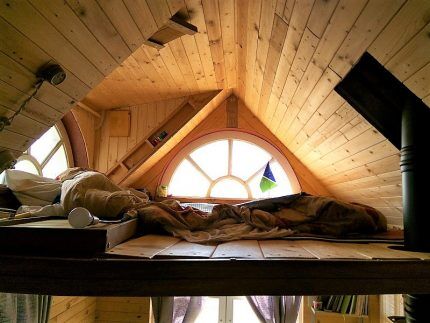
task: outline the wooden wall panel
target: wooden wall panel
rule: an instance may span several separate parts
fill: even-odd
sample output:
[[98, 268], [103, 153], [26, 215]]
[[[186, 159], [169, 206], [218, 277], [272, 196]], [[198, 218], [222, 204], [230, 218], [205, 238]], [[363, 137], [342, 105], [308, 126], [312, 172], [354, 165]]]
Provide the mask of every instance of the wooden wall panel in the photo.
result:
[[[284, 14], [280, 16], [288, 26], [280, 58], [272, 86], [266, 83], [261, 92], [255, 89], [255, 84], [273, 68], [273, 59], [268, 60], [261, 70], [257, 69], [251, 64], [245, 75], [238, 75], [239, 87], [235, 91], [258, 116], [261, 120], [316, 176], [333, 194], [340, 198], [364, 202], [379, 208], [389, 219], [390, 223], [399, 225], [402, 221], [401, 188], [401, 178], [399, 170], [399, 151], [350, 107], [333, 89], [366, 50], [370, 52], [425, 102], [429, 101], [430, 79], [430, 39], [424, 37], [428, 32], [429, 25], [430, 3], [423, 1], [316, 1], [277, 1], [274, 16], [284, 9]], [[238, 52], [239, 57], [255, 59], [258, 48], [265, 40], [251, 37], [253, 32], [260, 37], [261, 25], [248, 13], [248, 25], [256, 29], [248, 28], [245, 33], [238, 25], [238, 31], [248, 38], [247, 53]], [[273, 23], [272, 33], [283, 34], [283, 29]], [[240, 82], [244, 82], [246, 86], [240, 87]], [[271, 2], [262, 2], [270, 7]], [[244, 11], [249, 9], [240, 7]]]
[[96, 137], [96, 131], [98, 127], [102, 122], [102, 118], [99, 118], [90, 113], [91, 112], [86, 111], [79, 107], [72, 108], [72, 112], [78, 124], [84, 139], [85, 144], [87, 152], [88, 158], [89, 167], [94, 169], [94, 161]]
[[39, 92], [28, 104], [27, 108], [15, 119], [13, 123], [0, 133], [0, 150], [6, 148], [21, 153], [74, 106], [86, 96], [91, 89], [97, 85], [127, 58], [136, 49], [142, 45], [144, 38], [135, 25], [130, 25], [129, 12], [122, 3], [108, 4], [101, 0], [100, 4], [94, 1], [55, 1], [47, 3], [37, 0], [27, 1], [1, 1], [0, 6], [0, 86], [0, 115], [10, 117], [33, 90], [36, 80], [36, 72], [47, 63], [59, 63], [64, 69], [67, 75], [65, 81], [56, 87], [44, 82]]
[[[161, 123], [183, 102], [184, 98], [180, 98], [133, 106], [128, 108], [120, 109], [125, 111], [129, 111], [131, 115], [130, 122], [130, 133], [128, 137], [114, 137], [110, 135], [109, 124], [106, 117], [101, 127], [98, 131], [98, 135], [100, 139], [100, 145], [97, 145], [96, 149], [95, 168], [101, 172], [105, 172], [113, 166], [129, 151], [141, 140]], [[107, 117], [110, 112], [106, 112]]]
[[[29, 93], [35, 80], [34, 74], [40, 66], [51, 60], [58, 61], [67, 71], [67, 80], [58, 87], [46, 85], [12, 126], [0, 134], [0, 145], [19, 152], [24, 149], [93, 88], [83, 101], [98, 109], [129, 108], [132, 114], [131, 135], [127, 138], [110, 138], [106, 126], [96, 133], [94, 141], [98, 142], [95, 163], [100, 170], [105, 170], [137, 142], [147, 128], [157, 123], [166, 109], [153, 103], [178, 98], [209, 90], [221, 89], [232, 90], [282, 143], [338, 197], [355, 200], [369, 199], [399, 224], [400, 181], [396, 167], [399, 152], [332, 90], [365, 51], [369, 52], [430, 107], [430, 2], [425, 0], [197, 0], [82, 1], [72, 0], [45, 5], [39, 0], [0, 2], [0, 115], [10, 116]], [[193, 36], [187, 35], [168, 44], [161, 51], [140, 44], [150, 36], [177, 10], [200, 30]], [[155, 105], [157, 109], [148, 109], [144, 104]]]
[[49, 323], [77, 322], [95, 323], [96, 305], [96, 298], [92, 297], [85, 297], [53, 296], [52, 301], [50, 312]]
[[148, 297], [132, 297], [128, 298], [124, 297], [97, 297], [95, 319], [95, 323], [111, 323], [118, 322], [141, 323], [149, 323], [151, 315], [150, 298]]
[[404, 311], [403, 296], [400, 294], [394, 294], [388, 295], [382, 295], [380, 296], [381, 302], [381, 311], [382, 315], [383, 323], [388, 323], [393, 322], [386, 317], [390, 316], [404, 316]]
[[[224, 101], [192, 131], [188, 135], [175, 145], [171, 147], [171, 151], [151, 168], [141, 175], [139, 180], [134, 183], [132, 187], [146, 187], [153, 195], [159, 185], [165, 168], [175, 155], [185, 146], [193, 140], [205, 134], [219, 130], [225, 130], [227, 125], [226, 101]], [[312, 194], [332, 195], [299, 160], [263, 125], [256, 116], [252, 114], [242, 101], [239, 101], [238, 112], [238, 129], [256, 134], [275, 145], [288, 159], [297, 176], [303, 190]]]

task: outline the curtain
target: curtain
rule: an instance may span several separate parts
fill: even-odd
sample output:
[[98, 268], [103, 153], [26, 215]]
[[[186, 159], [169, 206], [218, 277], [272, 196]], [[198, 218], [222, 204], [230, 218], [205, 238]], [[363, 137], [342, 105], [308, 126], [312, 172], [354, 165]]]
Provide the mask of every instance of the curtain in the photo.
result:
[[300, 296], [248, 296], [247, 298], [249, 302], [255, 313], [262, 323], [295, 323], [297, 319], [301, 301], [302, 297]]
[[155, 323], [193, 323], [197, 317], [201, 309], [202, 303], [202, 297], [152, 297], [151, 299], [153, 308], [154, 316]]
[[28, 322], [41, 323], [47, 323], [49, 318], [49, 313], [51, 302], [51, 296], [40, 295], [22, 294], [0, 293], [0, 323], [24, 323]]
[[295, 323], [297, 320], [302, 298], [302, 296], [281, 296], [279, 302], [280, 314], [280, 318], [279, 323]]
[[268, 323], [272, 323], [276, 322], [275, 319], [275, 307], [274, 305], [275, 301], [273, 296], [247, 296], [247, 299], [251, 306], [254, 312], [261, 322]]

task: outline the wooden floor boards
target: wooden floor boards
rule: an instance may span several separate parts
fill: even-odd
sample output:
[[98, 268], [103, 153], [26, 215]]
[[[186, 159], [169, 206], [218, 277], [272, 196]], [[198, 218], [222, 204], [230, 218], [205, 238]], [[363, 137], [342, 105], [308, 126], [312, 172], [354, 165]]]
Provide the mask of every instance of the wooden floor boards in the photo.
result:
[[109, 255], [124, 256], [130, 256], [148, 259], [166, 258], [173, 259], [179, 258], [234, 259], [338, 259], [365, 260], [430, 260], [430, 253], [413, 252], [390, 248], [390, 244], [376, 243], [340, 243], [305, 240], [298, 241], [284, 240], [240, 240], [207, 245], [191, 243], [173, 237], [153, 235], [147, 235], [121, 244], [108, 251]]

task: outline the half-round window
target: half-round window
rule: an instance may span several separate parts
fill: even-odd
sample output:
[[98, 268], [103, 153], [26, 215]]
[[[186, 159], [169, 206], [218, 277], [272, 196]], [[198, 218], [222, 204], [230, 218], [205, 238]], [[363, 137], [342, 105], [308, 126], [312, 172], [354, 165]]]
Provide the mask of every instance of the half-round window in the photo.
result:
[[73, 166], [73, 163], [71, 159], [70, 146], [64, 129], [62, 129], [62, 124], [57, 125], [52, 127], [26, 150], [17, 160], [15, 167], [15, 169], [50, 178], [54, 178], [69, 167]]
[[[254, 199], [281, 196], [299, 192], [300, 186], [292, 168], [283, 154], [268, 142], [256, 136], [246, 133], [234, 131], [223, 131], [204, 136], [193, 142], [184, 149], [173, 159], [163, 177], [161, 184], [168, 184], [168, 194], [177, 197], [236, 199]], [[269, 179], [269, 188], [262, 183]]]

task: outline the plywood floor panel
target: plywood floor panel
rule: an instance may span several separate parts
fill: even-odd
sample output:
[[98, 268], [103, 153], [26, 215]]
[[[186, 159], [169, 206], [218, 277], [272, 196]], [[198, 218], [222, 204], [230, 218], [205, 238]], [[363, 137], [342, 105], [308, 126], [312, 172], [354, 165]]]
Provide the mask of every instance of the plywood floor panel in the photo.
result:
[[115, 247], [108, 251], [107, 253], [113, 255], [129, 256], [133, 256], [143, 258], [153, 258], [157, 254], [179, 242], [179, 239], [170, 236], [152, 235], [145, 235], [145, 236], [135, 239], [130, 240]]
[[209, 245], [193, 243], [188, 242], [184, 241], [180, 241], [180, 242], [166, 249], [155, 255], [155, 258], [210, 258], [216, 248], [216, 244]]
[[236, 241], [226, 242], [218, 245], [213, 254], [211, 258], [240, 258], [255, 259], [259, 259], [263, 258], [263, 255], [257, 240], [238, 240]]
[[259, 241], [260, 246], [262, 251], [265, 258], [280, 258], [317, 259], [315, 255], [306, 250], [302, 245], [300, 241], [275, 240], [267, 240], [263, 241]]

